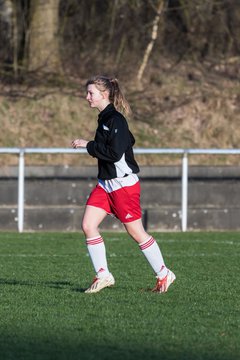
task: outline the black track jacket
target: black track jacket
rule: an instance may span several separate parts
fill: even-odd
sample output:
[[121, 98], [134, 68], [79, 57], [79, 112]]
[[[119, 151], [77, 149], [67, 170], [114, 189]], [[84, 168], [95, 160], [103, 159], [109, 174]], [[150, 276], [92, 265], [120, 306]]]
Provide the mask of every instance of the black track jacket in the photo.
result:
[[98, 127], [93, 141], [88, 142], [87, 146], [87, 150], [90, 155], [98, 159], [98, 178], [104, 180], [109, 180], [118, 177], [123, 177], [126, 175], [139, 172], [139, 168], [137, 162], [135, 161], [132, 147], [135, 143], [135, 139], [129, 130], [127, 122], [124, 116], [116, 110], [113, 104], [109, 104], [104, 110], [100, 112], [98, 119]]

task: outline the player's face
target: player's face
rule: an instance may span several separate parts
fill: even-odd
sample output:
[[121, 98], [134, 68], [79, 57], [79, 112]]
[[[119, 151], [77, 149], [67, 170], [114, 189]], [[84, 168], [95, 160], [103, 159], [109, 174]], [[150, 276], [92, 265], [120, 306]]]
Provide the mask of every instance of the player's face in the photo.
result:
[[89, 104], [92, 108], [96, 108], [100, 110], [101, 111], [106, 105], [106, 96], [105, 92], [101, 92], [94, 84], [91, 84], [87, 86], [87, 94], [86, 99], [89, 103]]

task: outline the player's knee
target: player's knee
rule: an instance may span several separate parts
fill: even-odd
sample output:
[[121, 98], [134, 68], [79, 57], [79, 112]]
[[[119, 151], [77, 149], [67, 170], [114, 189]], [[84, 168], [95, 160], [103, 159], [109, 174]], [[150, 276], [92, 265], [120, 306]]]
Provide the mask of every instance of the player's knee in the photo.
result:
[[87, 235], [94, 230], [94, 228], [93, 224], [89, 221], [85, 219], [84, 218], [81, 225], [82, 231], [83, 231], [85, 235]]
[[150, 235], [146, 232], [142, 226], [138, 226], [138, 227], [130, 225], [125, 224], [125, 227], [128, 233], [132, 238], [134, 240], [138, 243], [140, 243], [146, 240]]
[[84, 233], [86, 234], [87, 230], [89, 227], [89, 226], [86, 221], [83, 220], [81, 224], [81, 228]]

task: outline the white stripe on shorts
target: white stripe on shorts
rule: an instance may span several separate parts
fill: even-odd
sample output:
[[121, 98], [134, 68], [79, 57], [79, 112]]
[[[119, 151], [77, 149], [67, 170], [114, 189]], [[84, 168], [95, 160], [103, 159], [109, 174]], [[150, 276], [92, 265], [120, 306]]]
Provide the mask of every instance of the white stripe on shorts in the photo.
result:
[[112, 192], [127, 186], [132, 186], [136, 184], [139, 180], [138, 176], [135, 174], [129, 174], [128, 176], [120, 178], [116, 178], [109, 180], [104, 180], [98, 179], [98, 184], [108, 193]]

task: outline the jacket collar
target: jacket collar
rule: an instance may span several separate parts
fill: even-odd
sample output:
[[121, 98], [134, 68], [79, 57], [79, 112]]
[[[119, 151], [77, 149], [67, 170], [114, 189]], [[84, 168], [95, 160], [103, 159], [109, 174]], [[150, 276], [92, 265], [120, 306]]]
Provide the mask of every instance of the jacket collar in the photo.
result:
[[103, 117], [108, 114], [114, 111], [116, 111], [116, 110], [113, 104], [111, 103], [105, 107], [104, 110], [101, 111], [98, 116], [98, 122], [100, 122]]

